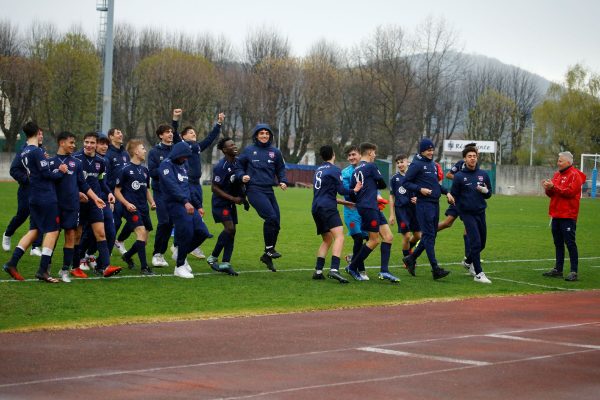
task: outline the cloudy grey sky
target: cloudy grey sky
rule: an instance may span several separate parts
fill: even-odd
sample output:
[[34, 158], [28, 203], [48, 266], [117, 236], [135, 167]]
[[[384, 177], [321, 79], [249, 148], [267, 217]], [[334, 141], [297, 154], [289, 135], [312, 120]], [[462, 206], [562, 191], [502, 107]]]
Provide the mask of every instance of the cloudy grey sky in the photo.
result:
[[[397, 25], [412, 33], [427, 17], [442, 18], [456, 31], [465, 52], [486, 55], [531, 71], [555, 81], [560, 81], [569, 66], [580, 62], [596, 72], [600, 72], [600, 0], [399, 0], [304, 0], [300, 1], [270, 0], [237, 0], [221, 1], [185, 0], [115, 0], [115, 22], [129, 22], [138, 27], [150, 26], [193, 33], [206, 31], [227, 36], [239, 50], [249, 30], [266, 26], [273, 28], [289, 39], [294, 54], [302, 55], [317, 41], [323, 38], [349, 49], [372, 34], [378, 25]], [[62, 31], [75, 24], [81, 25], [88, 33], [96, 35], [99, 14], [95, 10], [96, 0], [0, 0], [1, 18], [8, 19], [25, 29], [33, 20], [53, 22]]]

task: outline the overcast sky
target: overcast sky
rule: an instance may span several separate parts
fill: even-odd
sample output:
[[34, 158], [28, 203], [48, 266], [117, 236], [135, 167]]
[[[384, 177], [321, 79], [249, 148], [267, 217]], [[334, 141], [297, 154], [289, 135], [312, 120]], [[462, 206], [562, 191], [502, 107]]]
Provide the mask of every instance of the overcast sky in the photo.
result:
[[[309, 0], [297, 1], [275, 0], [239, 0], [219, 1], [185, 0], [115, 0], [115, 23], [127, 22], [139, 27], [155, 26], [167, 30], [178, 30], [190, 33], [207, 32], [225, 35], [240, 50], [249, 30], [266, 26], [273, 28], [289, 40], [294, 55], [302, 55], [317, 41], [323, 38], [345, 48], [350, 48], [371, 35], [378, 25], [397, 25], [412, 33], [427, 17], [442, 18], [457, 32], [463, 51], [496, 58], [503, 62], [515, 65], [555, 81], [561, 81], [569, 66], [581, 63], [596, 72], [600, 72], [600, 0], [338, 0]], [[96, 35], [99, 13], [95, 10], [96, 0], [0, 0], [1, 19], [7, 18], [24, 29], [34, 20], [52, 22], [63, 32], [74, 24], [81, 25], [89, 34]]]

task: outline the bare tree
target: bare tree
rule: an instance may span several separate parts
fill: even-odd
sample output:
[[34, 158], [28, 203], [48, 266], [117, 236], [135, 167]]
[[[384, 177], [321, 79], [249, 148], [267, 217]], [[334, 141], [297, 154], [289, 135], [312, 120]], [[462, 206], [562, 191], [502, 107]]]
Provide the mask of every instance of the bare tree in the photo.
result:
[[0, 57], [3, 56], [10, 57], [17, 56], [21, 54], [21, 39], [19, 36], [19, 30], [17, 25], [13, 25], [8, 19], [0, 20]]
[[244, 61], [251, 67], [255, 67], [265, 60], [270, 59], [281, 59], [288, 58], [290, 54], [290, 46], [287, 38], [282, 37], [276, 30], [267, 28], [265, 29], [261, 28], [250, 31], [247, 35], [245, 43], [245, 48]]

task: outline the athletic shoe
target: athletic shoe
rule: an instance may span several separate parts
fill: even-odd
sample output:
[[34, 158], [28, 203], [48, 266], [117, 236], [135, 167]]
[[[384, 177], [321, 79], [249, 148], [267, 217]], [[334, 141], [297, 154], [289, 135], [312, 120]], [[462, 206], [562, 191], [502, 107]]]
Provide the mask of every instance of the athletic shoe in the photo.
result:
[[192, 268], [187, 259], [188, 258], [186, 258], [183, 265], [188, 272], [193, 273]]
[[575, 272], [570, 272], [567, 276], [566, 278], [565, 276], [565, 281], [578, 281], [578, 274]]
[[267, 268], [271, 271], [276, 273], [276, 269], [272, 261], [272, 258], [270, 257], [265, 253], [260, 257], [260, 261], [266, 264]]
[[89, 276], [83, 272], [80, 268], [75, 268], [70, 271], [70, 272], [74, 277], [81, 278], [86, 278]]
[[408, 271], [412, 276], [416, 276], [415, 271], [416, 264], [416, 260], [410, 255], [403, 257], [403, 259], [402, 260]]
[[378, 274], [378, 278], [381, 280], [388, 280], [393, 283], [397, 283], [400, 282], [400, 279], [388, 272], [381, 272]]
[[183, 265], [181, 266], [177, 267], [174, 268], [174, 276], [189, 279], [194, 278], [194, 275]]
[[347, 264], [350, 264], [352, 259], [352, 254], [349, 254], [345, 256], [345, 260]]
[[360, 281], [364, 281], [363, 277], [361, 276], [359, 272], [351, 270], [349, 267], [345, 267], [345, 271], [355, 279], [353, 280]]
[[195, 248], [190, 254], [200, 259], [204, 259], [205, 257], [205, 256], [203, 252], [200, 247]]
[[469, 274], [474, 277], [476, 276], [476, 272], [475, 271], [474, 266], [472, 263], [469, 268]]
[[11, 243], [11, 237], [4, 234], [3, 236], [2, 243], [2, 247], [4, 251], [10, 251]]
[[97, 264], [96, 257], [93, 255], [86, 255], [87, 264], [88, 264], [90, 268], [96, 268]]
[[59, 272], [59, 276], [62, 282], [66, 283], [70, 283], [71, 281], [69, 274], [69, 270], [60, 270]]
[[367, 275], [366, 271], [359, 271], [360, 276], [361, 276], [364, 281], [368, 281], [370, 280], [368, 275]]
[[123, 242], [116, 240], [114, 244], [114, 247], [119, 251], [121, 255], [125, 254], [127, 251], [127, 249], [125, 247], [124, 242]]
[[486, 276], [484, 272], [480, 272], [479, 274], [475, 275], [474, 280], [475, 282], [482, 283], [491, 284], [492, 282]]
[[206, 259], [206, 260], [209, 266], [215, 271], [219, 271], [218, 264], [218, 258], [211, 255]]
[[172, 245], [170, 248], [172, 252], [172, 258], [175, 262], [177, 260], [178, 252], [178, 248], [176, 246]]
[[312, 277], [313, 280], [324, 280], [325, 278], [324, 273], [323, 275], [322, 271], [318, 272], [319, 271], [314, 271]]
[[79, 269], [87, 271], [88, 270], [90, 270], [90, 268], [86, 260], [85, 259], [81, 259], [79, 265]]
[[103, 270], [105, 271], [102, 271], [102, 276], [106, 278], [107, 278], [120, 273], [122, 269], [121, 267], [113, 266], [108, 266], [108, 267]]
[[167, 267], [169, 266], [163, 255], [159, 253], [156, 254], [152, 256], [152, 265], [155, 267]]
[[156, 275], [152, 269], [148, 267], [146, 268], [141, 268], [141, 275], [149, 276], [153, 276]]
[[219, 264], [218, 268], [220, 272], [225, 273], [232, 276], [238, 276], [239, 274], [234, 270], [229, 262], [224, 262], [220, 264]]
[[49, 283], [58, 283], [61, 282], [57, 279], [51, 276], [47, 273], [39, 274], [41, 273], [36, 273], [35, 277], [39, 280]]
[[543, 273], [542, 275], [548, 277], [558, 277], [562, 278], [563, 276], [563, 272], [558, 270], [555, 268], [554, 268], [549, 271]]
[[348, 280], [343, 277], [338, 271], [339, 270], [330, 270], [327, 275], [329, 278], [334, 279], [343, 284], [348, 283], [349, 283]]
[[272, 259], [276, 259], [281, 257], [282, 255], [273, 248], [274, 249], [266, 250], [264, 254], [271, 258]]
[[466, 259], [467, 258], [463, 259], [462, 263], [463, 267], [467, 270], [471, 270], [472, 266], [473, 268], [473, 263], [468, 263], [467, 264]]
[[445, 277], [450, 274], [450, 273], [451, 272], [439, 267], [433, 270], [432, 271], [432, 275], [434, 280], [437, 280]]
[[3, 270], [9, 274], [12, 278], [18, 281], [23, 281], [25, 280], [23, 276], [18, 272], [17, 268], [13, 266], [9, 266], [6, 264], [3, 265]]
[[135, 265], [132, 258], [128, 258], [123, 255], [122, 257], [121, 257], [123, 261], [127, 264], [128, 268], [128, 269], [132, 270], [135, 269], [136, 266]]
[[30, 251], [30, 255], [32, 256], [36, 256], [40, 257], [42, 256], [42, 252], [40, 248], [38, 247], [32, 247]]

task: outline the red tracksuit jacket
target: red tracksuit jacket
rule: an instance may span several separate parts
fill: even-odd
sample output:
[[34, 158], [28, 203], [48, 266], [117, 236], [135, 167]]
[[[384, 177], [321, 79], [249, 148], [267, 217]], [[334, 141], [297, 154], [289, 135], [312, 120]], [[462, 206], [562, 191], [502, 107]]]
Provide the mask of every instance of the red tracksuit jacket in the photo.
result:
[[586, 175], [572, 166], [561, 171], [557, 171], [552, 178], [553, 188], [546, 190], [546, 195], [550, 197], [549, 214], [552, 218], [560, 218], [577, 219], [580, 205], [581, 189], [586, 179]]

